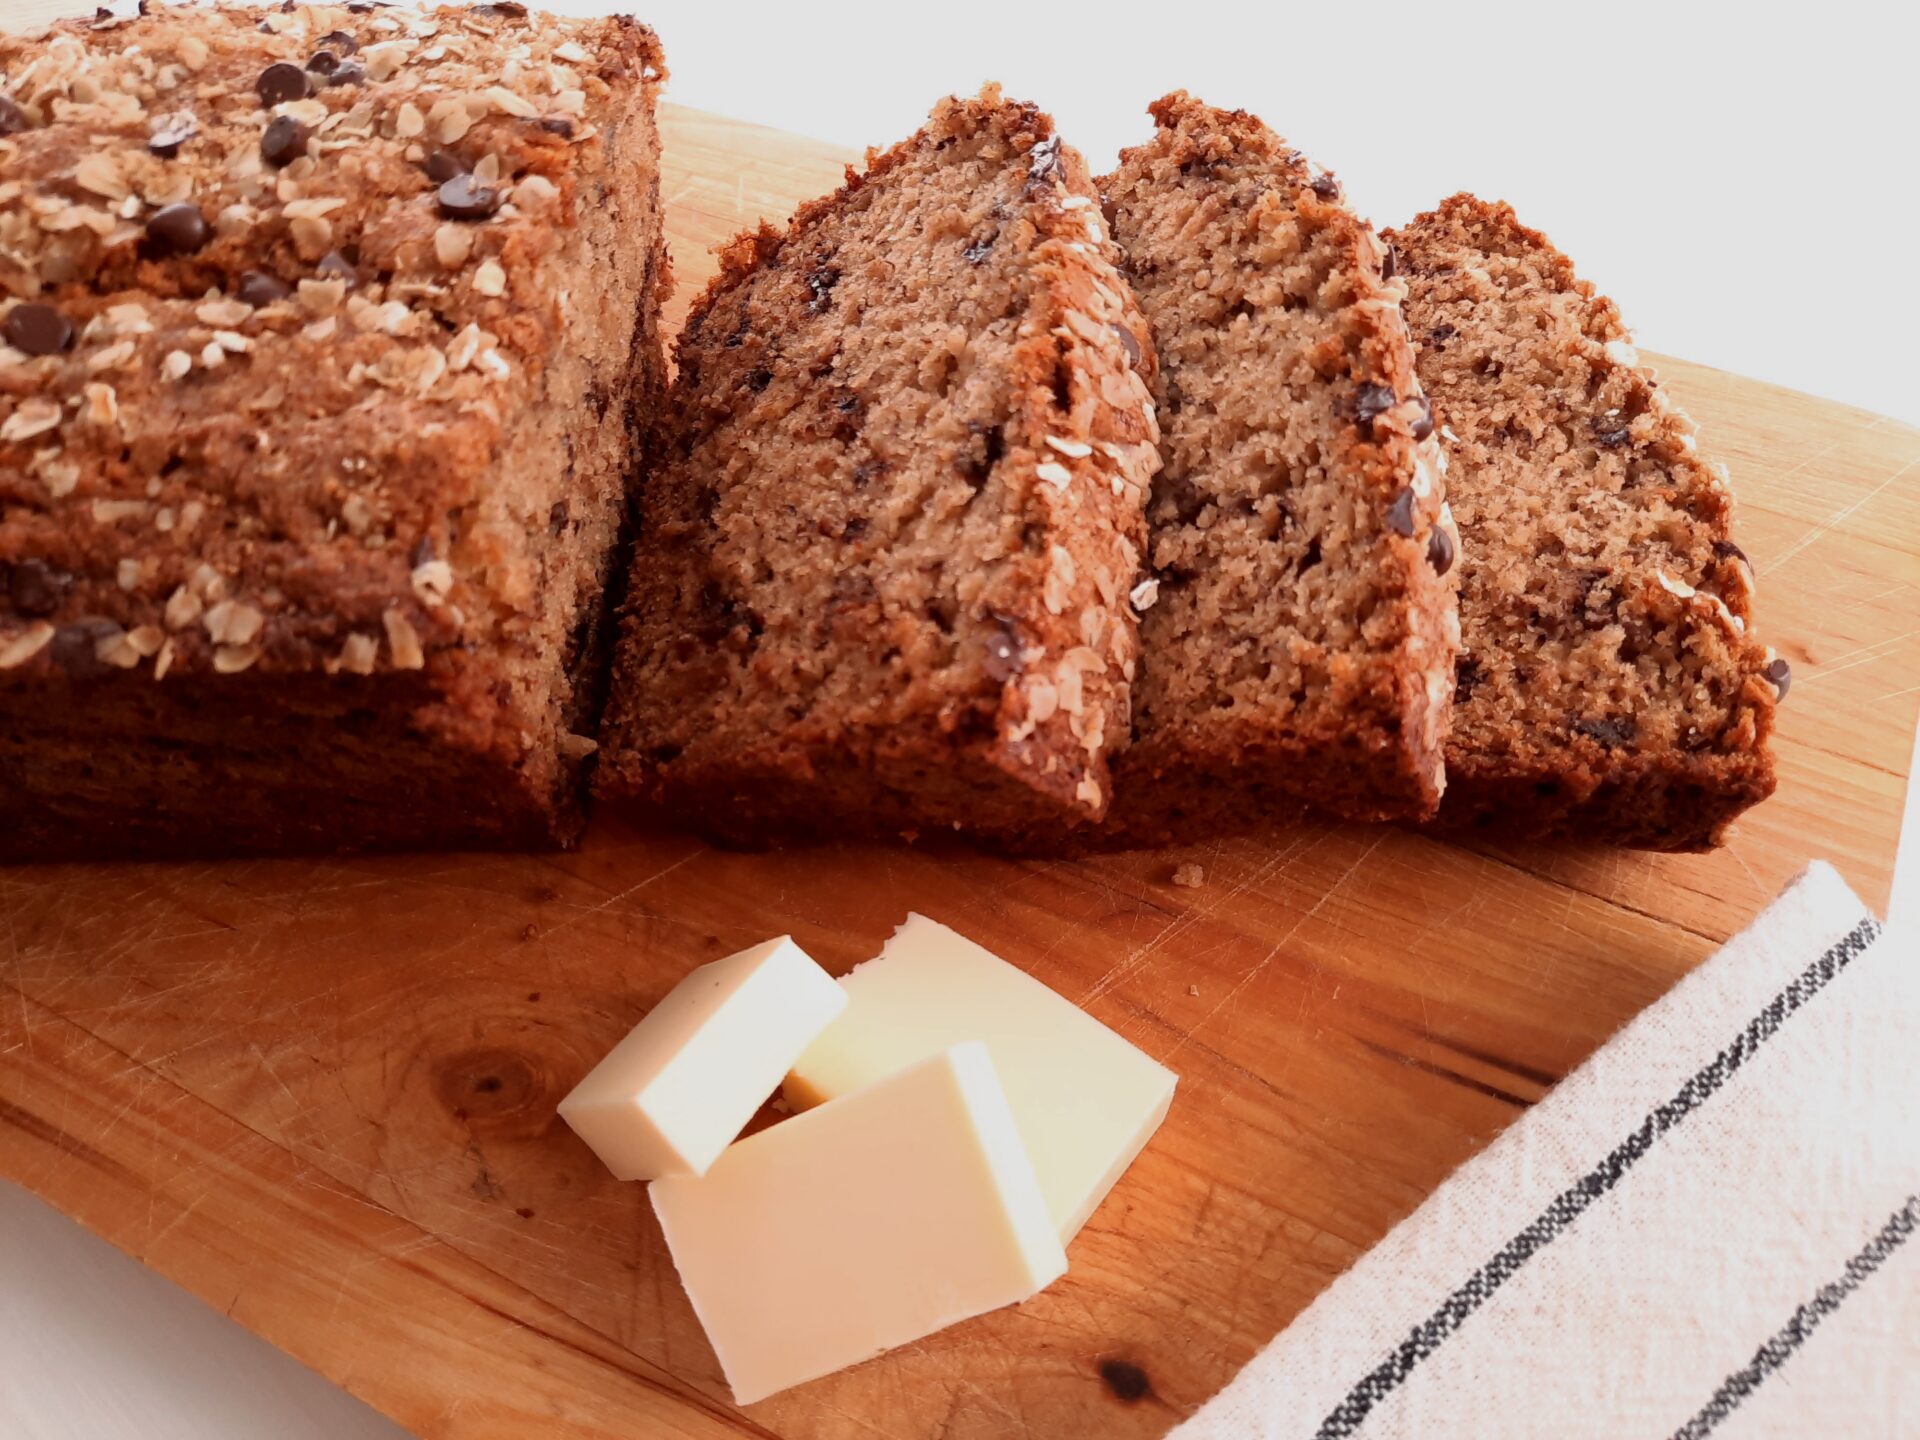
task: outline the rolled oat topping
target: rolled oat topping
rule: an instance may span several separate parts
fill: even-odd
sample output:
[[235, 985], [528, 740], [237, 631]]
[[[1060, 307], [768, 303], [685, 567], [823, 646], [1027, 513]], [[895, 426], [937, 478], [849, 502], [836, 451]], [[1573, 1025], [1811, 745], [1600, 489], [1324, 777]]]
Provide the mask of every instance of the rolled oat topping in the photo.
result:
[[[439, 505], [471, 506], [516, 410], [534, 396], [567, 326], [555, 254], [581, 221], [576, 173], [603, 160], [602, 124], [619, 87], [660, 72], [652, 35], [627, 21], [574, 22], [496, 7], [492, 12], [295, 3], [270, 10], [159, 6], [100, 28], [76, 22], [0, 39], [0, 574], [31, 575], [62, 534], [82, 537], [90, 562], [60, 592], [53, 625], [110, 616], [107, 669], [154, 662], [156, 673], [239, 673], [325, 660], [357, 673], [370, 635], [401, 665], [466, 629], [470, 644], [533, 601], [517, 577], [496, 604], [451, 604], [456, 576], [488, 576], [485, 532], [416, 576], [395, 534], [427, 531]], [[48, 664], [49, 639], [25, 653], [27, 615], [0, 593], [0, 639], [17, 666]], [[191, 578], [203, 560], [247, 580], [229, 597]], [[61, 651], [82, 666], [98, 660], [93, 639]]]

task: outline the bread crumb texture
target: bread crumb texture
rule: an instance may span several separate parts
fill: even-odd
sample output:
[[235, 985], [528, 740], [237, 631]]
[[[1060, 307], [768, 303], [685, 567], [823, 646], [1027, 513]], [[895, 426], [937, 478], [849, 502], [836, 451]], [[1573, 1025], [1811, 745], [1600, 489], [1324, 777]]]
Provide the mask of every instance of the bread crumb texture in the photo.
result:
[[1177, 92], [1150, 107], [1159, 129], [1102, 183], [1129, 272], [1159, 350], [1164, 467], [1151, 493], [1149, 568], [1141, 585], [1143, 670], [1136, 692], [1134, 747], [1122, 761], [1116, 822], [1122, 832], [1147, 839], [1196, 825], [1208, 833], [1271, 817], [1296, 800], [1364, 820], [1427, 815], [1437, 802], [1456, 633], [1452, 587], [1457, 545], [1445, 508], [1429, 404], [1416, 378], [1389, 252], [1345, 203], [1340, 186], [1248, 113], [1219, 111]]
[[1502, 206], [1459, 195], [1390, 236], [1409, 286], [1407, 312], [1419, 349], [1419, 367], [1450, 455], [1449, 500], [1462, 540], [1461, 630], [1444, 822], [1536, 835], [1563, 834], [1664, 849], [1700, 849], [1717, 842], [1736, 813], [1772, 792], [1775, 777], [1766, 744], [1787, 668], [1752, 635], [1753, 569], [1731, 534], [1733, 502], [1725, 467], [1698, 454], [1694, 426], [1639, 360], [1614, 304], [1575, 276], [1569, 260]]
[[601, 772], [603, 789], [664, 804], [697, 823], [748, 834], [946, 829], [1046, 834], [1104, 813], [1111, 793], [1107, 755], [1126, 739], [1138, 648], [1133, 610], [1148, 482], [1157, 463], [1152, 350], [1080, 157], [1060, 142], [1047, 115], [989, 89], [976, 99], [943, 101], [921, 133], [870, 160], [838, 193], [803, 207], [784, 230], [765, 227], [732, 243], [678, 344], [679, 367], [644, 504]]

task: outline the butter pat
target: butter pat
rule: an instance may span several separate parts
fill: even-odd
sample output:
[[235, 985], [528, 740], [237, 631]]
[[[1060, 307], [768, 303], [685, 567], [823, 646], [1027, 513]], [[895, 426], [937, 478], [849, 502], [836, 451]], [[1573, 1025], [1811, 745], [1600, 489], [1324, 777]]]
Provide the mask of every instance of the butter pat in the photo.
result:
[[844, 990], [788, 937], [782, 937], [697, 968], [684, 979], [561, 1101], [558, 1112], [620, 1180], [704, 1173], [775, 1090], [792, 1062], [848, 1004]]
[[863, 1360], [964, 1319], [1029, 1297], [1066, 1271], [1066, 1259], [985, 1046], [957, 1045], [856, 1093], [785, 1121], [733, 1145], [703, 1177], [661, 1179], [650, 1187], [653, 1204], [684, 1286], [741, 1405]]
[[848, 1009], [801, 1057], [786, 1081], [785, 1097], [798, 1110], [844, 1095], [963, 1040], [982, 1040], [991, 1053], [1063, 1244], [1074, 1236], [1165, 1118], [1178, 1077], [1056, 992], [948, 928], [916, 914], [908, 917], [877, 958], [854, 969], [840, 983], [851, 999]]

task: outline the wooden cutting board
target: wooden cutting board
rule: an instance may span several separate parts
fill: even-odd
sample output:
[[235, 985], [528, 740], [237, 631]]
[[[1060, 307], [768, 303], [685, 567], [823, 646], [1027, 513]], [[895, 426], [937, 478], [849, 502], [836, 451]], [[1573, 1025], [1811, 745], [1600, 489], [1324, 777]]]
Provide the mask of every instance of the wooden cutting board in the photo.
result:
[[[850, 847], [748, 857], [600, 820], [576, 854], [22, 868], [0, 872], [0, 1170], [423, 1436], [1129, 1437], [1158, 1435], [1190, 1411], [1445, 1176], [1752, 915], [1812, 856], [1829, 857], [1872, 905], [1885, 906], [1920, 687], [1920, 433], [1884, 419], [1676, 361], [1663, 371], [1734, 473], [1767, 631], [1796, 674], [1781, 720], [1779, 792], [1713, 857], [1669, 857], [1562, 846], [1455, 846], [1397, 830], [1313, 824], [1267, 839], [1080, 862], [1011, 863], [954, 850]], [[1041, 1297], [738, 1413], [674, 1274], [641, 1186], [612, 1183], [553, 1114], [556, 1100], [689, 967], [784, 930], [836, 971], [873, 954], [909, 908], [941, 918], [1034, 972], [1182, 1074], [1170, 1120], [1071, 1249], [1072, 1272]], [[711, 271], [708, 247], [835, 184], [845, 153], [684, 109], [667, 112], [667, 196], [683, 306]], [[1169, 883], [1180, 862], [1204, 867], [1199, 889]]]

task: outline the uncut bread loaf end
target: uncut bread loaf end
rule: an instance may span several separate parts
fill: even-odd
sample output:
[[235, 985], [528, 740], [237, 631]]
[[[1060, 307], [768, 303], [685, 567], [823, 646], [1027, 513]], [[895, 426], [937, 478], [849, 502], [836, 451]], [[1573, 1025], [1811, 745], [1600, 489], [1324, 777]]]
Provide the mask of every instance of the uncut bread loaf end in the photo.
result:
[[504, 5], [426, 11], [323, 4], [273, 8], [161, 7], [0, 36], [0, 851], [8, 859], [557, 843], [575, 835], [601, 684], [602, 605], [626, 511], [636, 435], [665, 379], [655, 325], [664, 273], [653, 107], [663, 68], [654, 33], [628, 20], [561, 21]]
[[732, 243], [678, 345], [679, 368], [646, 498], [601, 754], [600, 791], [643, 801], [732, 842], [958, 829], [986, 836], [1047, 836], [1103, 816], [1110, 800], [1108, 751], [1125, 740], [1137, 637], [1128, 599], [1144, 537], [1143, 497], [1157, 458], [1150, 390], [1154, 359], [1079, 156], [1059, 141], [1047, 116], [990, 88], [977, 99], [943, 101], [921, 133], [876, 156], [836, 194], [803, 207], [784, 231], [763, 228]]
[[1179, 92], [1150, 107], [1159, 129], [1102, 183], [1110, 216], [1159, 353], [1159, 416], [1164, 464], [1149, 505], [1149, 565], [1138, 591], [1143, 651], [1130, 750], [1122, 757], [1107, 838], [1140, 843], [1247, 828], [1307, 806], [1359, 820], [1426, 818], [1438, 804], [1456, 632], [1453, 585], [1457, 546], [1445, 508], [1429, 409], [1416, 377], [1390, 254], [1345, 203], [1339, 186], [1250, 114], [1213, 109]]
[[1768, 739], [1789, 671], [1752, 634], [1752, 570], [1730, 531], [1733, 505], [1724, 467], [1698, 456], [1693, 427], [1637, 359], [1614, 304], [1576, 276], [1569, 260], [1504, 206], [1460, 194], [1390, 236], [1406, 276], [1420, 372], [1452, 454], [1448, 488], [1463, 540], [1460, 655], [1442, 824], [1529, 837], [1562, 836], [1662, 850], [1701, 850], [1719, 843], [1733, 818], [1774, 789]]

